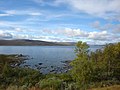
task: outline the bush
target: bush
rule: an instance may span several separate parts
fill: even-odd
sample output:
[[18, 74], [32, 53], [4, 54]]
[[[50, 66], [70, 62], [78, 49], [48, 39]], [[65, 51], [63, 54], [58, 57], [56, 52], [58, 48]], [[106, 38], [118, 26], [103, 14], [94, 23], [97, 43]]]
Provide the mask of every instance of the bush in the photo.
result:
[[60, 89], [62, 84], [62, 80], [58, 79], [60, 78], [53, 77], [52, 78], [44, 79], [39, 82], [40, 87], [41, 89], [45, 89], [58, 90], [62, 90]]
[[80, 41], [76, 44], [76, 50], [75, 50], [77, 58], [71, 62], [72, 69], [71, 70], [71, 74], [73, 78], [73, 79], [80, 87], [81, 88], [85, 89], [91, 85], [92, 83], [96, 83], [104, 81], [107, 85], [108, 83], [106, 82], [110, 81], [114, 80], [113, 79], [120, 82], [120, 76], [119, 78], [120, 74], [120, 43], [113, 44], [109, 44], [104, 47], [104, 49], [99, 50], [101, 49], [94, 51], [96, 52], [90, 52], [88, 51], [89, 47], [87, 44]]

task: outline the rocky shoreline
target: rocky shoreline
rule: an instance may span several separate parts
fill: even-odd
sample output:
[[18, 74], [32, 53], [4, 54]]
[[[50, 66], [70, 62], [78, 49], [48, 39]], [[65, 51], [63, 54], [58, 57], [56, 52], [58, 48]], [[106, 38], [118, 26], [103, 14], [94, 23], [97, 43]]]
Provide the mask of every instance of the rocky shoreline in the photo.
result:
[[16, 67], [21, 65], [21, 64], [25, 63], [25, 60], [29, 60], [29, 56], [28, 55], [16, 54], [9, 54], [11, 55], [7, 54], [0, 54], [0, 63], [3, 63], [1, 62], [5, 63], [9, 63], [12, 67]]
[[46, 67], [48, 66], [43, 66], [43, 63], [39, 63], [36, 65], [35, 66], [37, 70], [42, 71], [43, 69], [47, 71], [48, 72], [43, 72], [43, 74], [47, 73], [45, 74], [50, 73], [57, 74], [62, 73], [66, 73], [70, 70], [71, 70], [72, 67], [70, 65], [71, 60], [65, 60], [67, 61], [62, 61], [60, 62], [64, 65], [60, 66], [52, 66]]
[[[8, 63], [12, 66], [10, 67], [14, 67], [13, 68], [17, 67], [32, 68], [30, 65], [23, 65], [27, 62], [24, 61], [31, 59], [30, 58], [28, 55], [16, 54], [7, 55], [3, 54], [0, 54], [0, 60], [4, 60], [2, 61], [6, 60], [4, 61]], [[60, 62], [64, 65], [62, 66], [48, 66], [50, 67], [42, 65], [45, 63], [39, 63], [35, 65], [35, 69], [39, 70], [41, 73], [41, 70], [43, 74], [54, 73], [54, 74], [59, 73], [67, 73], [71, 68], [70, 64], [71, 60], [65, 60], [67, 61], [62, 61]]]

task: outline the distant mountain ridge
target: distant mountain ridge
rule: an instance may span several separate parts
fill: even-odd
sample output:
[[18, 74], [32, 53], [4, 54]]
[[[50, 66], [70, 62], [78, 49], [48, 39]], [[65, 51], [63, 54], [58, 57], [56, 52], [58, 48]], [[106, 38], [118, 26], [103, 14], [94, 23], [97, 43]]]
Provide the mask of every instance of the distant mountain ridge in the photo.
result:
[[42, 41], [36, 40], [22, 39], [18, 39], [14, 40], [0, 40], [0, 46], [74, 46], [75, 44], [75, 42], [52, 42]]

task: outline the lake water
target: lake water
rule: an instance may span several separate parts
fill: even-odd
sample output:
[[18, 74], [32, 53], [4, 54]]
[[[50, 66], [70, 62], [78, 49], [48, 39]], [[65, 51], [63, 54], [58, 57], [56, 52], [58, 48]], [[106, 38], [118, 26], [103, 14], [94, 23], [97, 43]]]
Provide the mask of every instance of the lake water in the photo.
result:
[[[60, 61], [73, 60], [75, 58], [75, 54], [74, 51], [75, 47], [73, 46], [0, 46], [0, 54], [21, 54], [30, 56], [31, 59], [30, 60], [26, 60], [26, 63], [23, 65], [30, 65], [30, 67], [35, 68], [37, 67], [34, 65], [38, 65], [38, 63], [43, 63], [42, 67], [43, 66], [48, 68], [45, 69], [50, 69], [51, 66], [58, 67], [64, 66], [62, 65], [65, 64]], [[101, 48], [101, 46], [92, 46], [89, 48], [93, 51], [99, 48]]]

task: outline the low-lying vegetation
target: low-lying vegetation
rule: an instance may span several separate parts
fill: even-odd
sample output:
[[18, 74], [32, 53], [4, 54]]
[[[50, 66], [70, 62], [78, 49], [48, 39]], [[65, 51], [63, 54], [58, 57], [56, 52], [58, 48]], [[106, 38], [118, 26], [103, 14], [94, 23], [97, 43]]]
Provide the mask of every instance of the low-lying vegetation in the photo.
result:
[[98, 88], [88, 89], [91, 90], [120, 90], [120, 85], [114, 85], [112, 86], [106, 87]]
[[[96, 52], [91, 52], [89, 51], [89, 47], [86, 43], [80, 42], [78, 42], [75, 49], [76, 55], [77, 56], [70, 64], [72, 67], [70, 71], [66, 73], [60, 74], [48, 74], [44, 75], [39, 71], [29, 68], [12, 67], [11, 64], [11, 59], [6, 55], [0, 56], [0, 90], [84, 90], [88, 89], [93, 90], [95, 90], [90, 88], [98, 88], [105, 87], [116, 85], [118, 85], [116, 90], [119, 88], [120, 89], [119, 84], [120, 86], [120, 43], [113, 44], [109, 44], [104, 47], [104, 49], [100, 49], [95, 51]], [[105, 89], [103, 88], [103, 90], [107, 90]]]

